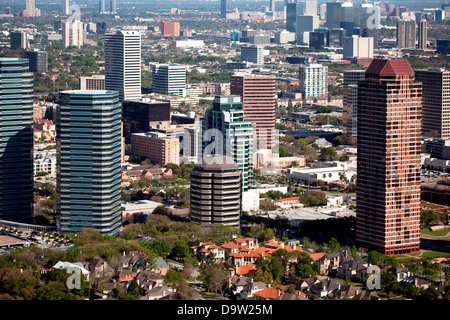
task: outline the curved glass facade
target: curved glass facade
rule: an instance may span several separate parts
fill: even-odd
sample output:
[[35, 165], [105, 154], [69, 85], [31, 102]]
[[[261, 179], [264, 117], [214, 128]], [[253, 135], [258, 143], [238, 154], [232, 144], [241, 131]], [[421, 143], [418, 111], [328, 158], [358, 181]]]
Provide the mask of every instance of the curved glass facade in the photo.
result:
[[81, 231], [85, 228], [95, 228], [103, 234], [116, 235], [119, 231], [121, 223], [121, 207], [120, 203], [121, 187], [121, 105], [118, 92], [114, 91], [74, 90], [61, 92], [61, 103], [57, 110], [57, 213], [60, 217], [59, 226], [61, 232], [72, 233]]

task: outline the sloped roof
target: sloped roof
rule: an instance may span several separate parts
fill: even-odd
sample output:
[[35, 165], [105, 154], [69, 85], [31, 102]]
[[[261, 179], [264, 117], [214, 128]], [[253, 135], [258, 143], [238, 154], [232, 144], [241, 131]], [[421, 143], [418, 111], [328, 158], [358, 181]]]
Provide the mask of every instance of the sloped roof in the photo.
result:
[[281, 295], [285, 294], [285, 292], [277, 290], [271, 287], [268, 287], [255, 293], [252, 295], [267, 299], [275, 299]]
[[390, 60], [382, 59], [374, 59], [367, 69], [366, 74], [376, 74], [384, 76], [407, 75], [414, 76], [414, 72], [409, 63], [406, 59], [394, 59]]

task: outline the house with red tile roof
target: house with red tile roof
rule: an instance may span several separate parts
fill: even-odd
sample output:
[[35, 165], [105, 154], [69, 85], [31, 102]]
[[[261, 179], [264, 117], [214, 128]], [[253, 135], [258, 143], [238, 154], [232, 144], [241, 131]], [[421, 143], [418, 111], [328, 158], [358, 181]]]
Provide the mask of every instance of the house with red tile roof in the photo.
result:
[[191, 253], [195, 255], [199, 254], [200, 255], [202, 260], [205, 260], [209, 258], [212, 253], [214, 257], [214, 262], [220, 262], [225, 260], [225, 249], [222, 248], [218, 246], [213, 242], [203, 242], [205, 243], [200, 243], [198, 246], [194, 246], [190, 247]]
[[281, 295], [285, 294], [285, 292], [280, 290], [275, 289], [269, 286], [270, 287], [268, 287], [253, 294], [257, 300], [274, 300], [281, 296]]
[[256, 273], [258, 271], [257, 270], [256, 266], [252, 263], [247, 263], [249, 264], [239, 266], [239, 265], [234, 266], [236, 267], [230, 267], [229, 269], [231, 277], [232, 276], [243, 276]]

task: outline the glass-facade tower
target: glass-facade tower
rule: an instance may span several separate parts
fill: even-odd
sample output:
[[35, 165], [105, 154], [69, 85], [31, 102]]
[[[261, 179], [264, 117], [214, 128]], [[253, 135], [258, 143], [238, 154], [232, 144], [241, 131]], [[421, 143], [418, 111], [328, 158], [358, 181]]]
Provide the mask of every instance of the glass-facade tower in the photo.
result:
[[25, 222], [30, 222], [33, 211], [33, 96], [33, 73], [29, 72], [29, 66], [28, 59], [6, 58], [0, 58], [0, 219]]
[[57, 203], [58, 229], [64, 233], [73, 233], [81, 231], [85, 228], [94, 228], [106, 235], [115, 235], [119, 232], [121, 221], [121, 108], [118, 91], [70, 90], [61, 92], [61, 102], [57, 109]]
[[242, 191], [246, 192], [249, 188], [249, 181], [252, 177], [253, 159], [253, 128], [251, 122], [244, 120], [244, 110], [239, 96], [235, 95], [229, 96], [216, 96], [214, 100], [213, 108], [206, 111], [205, 115], [201, 120], [201, 125], [199, 141], [201, 141], [202, 148], [202, 152], [199, 156], [198, 162], [200, 163], [203, 156], [216, 154], [228, 156], [235, 161], [238, 167], [242, 172]]

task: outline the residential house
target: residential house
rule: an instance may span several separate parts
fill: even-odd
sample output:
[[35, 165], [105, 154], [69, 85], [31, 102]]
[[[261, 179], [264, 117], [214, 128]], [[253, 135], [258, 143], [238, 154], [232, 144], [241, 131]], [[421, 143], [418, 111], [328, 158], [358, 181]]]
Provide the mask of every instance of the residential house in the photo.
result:
[[229, 268], [230, 274], [230, 276], [244, 276], [250, 274], [256, 273], [257, 272], [257, 268], [256, 267], [253, 263], [248, 263], [250, 264], [242, 265], [243, 266], [236, 265], [235, 267], [231, 267]]
[[271, 285], [268, 285], [262, 282], [256, 282], [252, 280], [253, 281], [248, 282], [242, 289], [238, 295], [238, 299], [242, 300], [246, 300], [249, 298], [253, 297], [254, 293], [262, 290]]
[[258, 300], [275, 300], [282, 295], [286, 293], [285, 292], [273, 288], [269, 286], [267, 287], [254, 293], [253, 294], [257, 301]]
[[162, 286], [164, 283], [164, 279], [163, 279], [161, 274], [154, 271], [148, 270], [142, 270], [136, 274], [136, 276], [133, 281], [144, 290], [144, 295], [156, 286]]
[[298, 290], [303, 293], [309, 293], [311, 286], [316, 285], [314, 284], [320, 283], [320, 279], [313, 277], [306, 277], [301, 279], [291, 278], [288, 279], [287, 284], [294, 284], [297, 290]]
[[126, 269], [124, 270], [120, 270], [116, 275], [119, 281], [123, 282], [127, 282], [131, 281], [136, 277], [136, 273], [131, 270], [126, 270]]
[[418, 277], [412, 276], [411, 276], [401, 280], [400, 283], [402, 286], [405, 289], [410, 286], [414, 286], [420, 288], [426, 289], [433, 284], [429, 281]]
[[328, 296], [329, 298], [334, 299], [340, 300], [343, 298], [352, 299], [359, 294], [360, 294], [361, 290], [359, 288], [349, 285], [341, 285], [340, 289], [330, 293]]
[[341, 283], [333, 279], [328, 278], [320, 282], [315, 284], [310, 287], [310, 292], [322, 298], [327, 296], [334, 291], [339, 290], [341, 287]]
[[88, 263], [87, 268], [94, 278], [100, 278], [104, 277], [113, 276], [114, 274], [114, 269], [110, 267], [108, 263], [100, 257], [95, 257], [97, 258], [94, 258]]
[[169, 288], [167, 285], [163, 284], [164, 285], [159, 285], [154, 287], [150, 290], [142, 297], [141, 296], [140, 300], [158, 300], [162, 298], [175, 292], [175, 289]]
[[306, 294], [302, 293], [299, 291], [295, 292], [297, 293], [285, 293], [281, 295], [274, 299], [275, 300], [309, 300]]
[[227, 291], [229, 296], [236, 296], [240, 294], [240, 293], [244, 288], [247, 284], [253, 282], [253, 278], [248, 277], [244, 276], [239, 277], [235, 276], [229, 276], [228, 279], [228, 287]]
[[[53, 269], [62, 269], [67, 271], [68, 268], [69, 270], [68, 274], [69, 273], [73, 273], [76, 271], [75, 270], [81, 273], [85, 276], [86, 276], [86, 280], [89, 281], [89, 270], [88, 270], [79, 262], [72, 263], [63, 261], [59, 261], [59, 262], [55, 264], [52, 268]], [[70, 269], [74, 271], [70, 272]]]
[[327, 275], [337, 270], [342, 263], [343, 261], [350, 260], [346, 253], [342, 252], [333, 252], [335, 253], [326, 254], [317, 261], [319, 264], [319, 274], [322, 274]]
[[161, 276], [165, 276], [170, 268], [170, 267], [166, 261], [161, 257], [158, 257], [156, 261], [154, 271], [159, 273]]
[[365, 271], [369, 265], [367, 262], [361, 259], [355, 260], [351, 259], [351, 260], [344, 261], [340, 267], [338, 269], [338, 277], [344, 279], [348, 277], [352, 280], [360, 280], [358, 281], [364, 280], [365, 276]]
[[366, 290], [360, 292], [355, 296], [351, 299], [354, 300], [379, 300], [379, 297], [377, 292], [375, 291], [370, 291]]
[[215, 245], [215, 243], [211, 242], [207, 242], [203, 243], [199, 243], [201, 244], [197, 246], [192, 246], [190, 249], [192, 254], [196, 255], [200, 255], [201, 260], [204, 261], [208, 259], [211, 255], [212, 254], [214, 258], [214, 262], [218, 263], [225, 260], [225, 249]]

